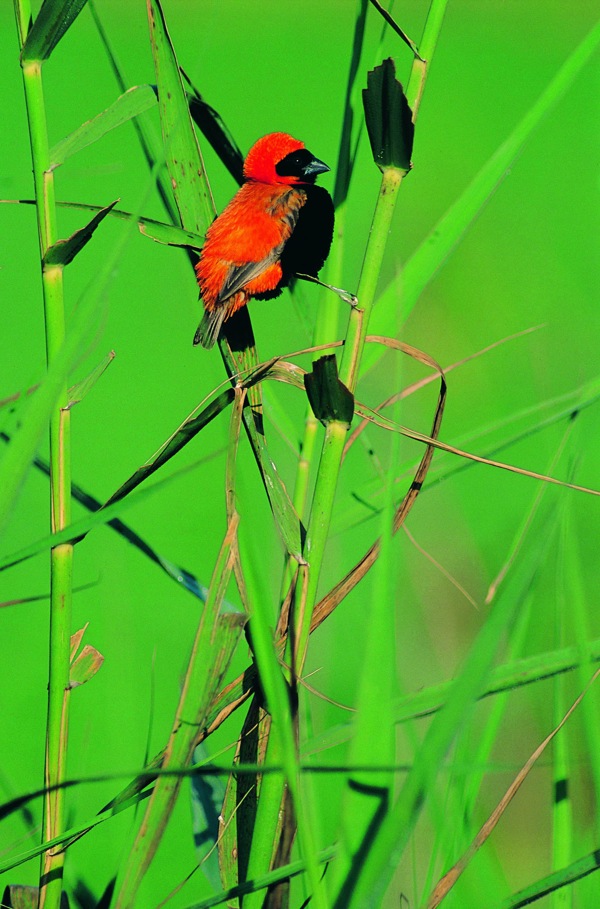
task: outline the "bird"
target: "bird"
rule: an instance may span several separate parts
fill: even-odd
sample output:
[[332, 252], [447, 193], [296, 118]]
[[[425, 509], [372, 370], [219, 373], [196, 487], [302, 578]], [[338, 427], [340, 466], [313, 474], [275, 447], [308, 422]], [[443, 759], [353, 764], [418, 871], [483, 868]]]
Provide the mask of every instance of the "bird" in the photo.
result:
[[242, 186], [208, 229], [195, 271], [205, 312], [194, 338], [194, 344], [209, 349], [213, 347], [225, 322], [252, 298], [267, 299], [277, 297], [297, 274], [316, 278], [328, 255], [333, 235], [334, 211], [332, 199], [325, 188], [315, 185], [315, 178], [331, 169], [311, 153], [302, 142], [283, 132], [274, 132], [259, 138], [250, 149], [244, 162]]

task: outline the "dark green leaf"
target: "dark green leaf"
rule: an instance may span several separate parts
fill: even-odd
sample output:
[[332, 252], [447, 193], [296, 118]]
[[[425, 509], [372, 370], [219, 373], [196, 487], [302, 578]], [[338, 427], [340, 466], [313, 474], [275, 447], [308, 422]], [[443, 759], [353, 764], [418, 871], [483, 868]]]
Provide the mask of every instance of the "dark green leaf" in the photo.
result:
[[367, 89], [363, 90], [363, 99], [365, 118], [374, 160], [380, 169], [394, 168], [406, 172], [410, 171], [414, 132], [414, 125], [412, 121], [412, 112], [409, 106], [401, 84], [395, 77], [395, 66], [392, 58], [388, 58], [368, 74]]
[[415, 43], [396, 22], [391, 15], [388, 10], [386, 10], [378, 0], [368, 0], [372, 5], [380, 14], [388, 24], [412, 51], [416, 58], [424, 63], [424, 59], [420, 56], [417, 45]]
[[325, 425], [333, 421], [337, 421], [345, 423], [349, 426], [352, 421], [354, 410], [354, 396], [338, 377], [337, 363], [335, 355], [331, 354], [322, 357], [314, 362], [312, 372], [305, 375], [304, 381], [308, 398], [315, 417]]
[[21, 52], [21, 58], [23, 62], [47, 59], [57, 44], [77, 17], [88, 0], [45, 0], [30, 30]]
[[59, 240], [48, 249], [43, 260], [45, 266], [63, 266], [68, 265], [89, 241], [97, 227], [112, 210], [118, 200], [99, 210], [87, 225], [74, 233], [69, 238]]
[[83, 124], [76, 130], [56, 144], [49, 152], [51, 170], [63, 163], [66, 159], [87, 146], [95, 142], [108, 132], [157, 104], [157, 93], [155, 87], [148, 85], [134, 86], [116, 99], [114, 103], [95, 117]]

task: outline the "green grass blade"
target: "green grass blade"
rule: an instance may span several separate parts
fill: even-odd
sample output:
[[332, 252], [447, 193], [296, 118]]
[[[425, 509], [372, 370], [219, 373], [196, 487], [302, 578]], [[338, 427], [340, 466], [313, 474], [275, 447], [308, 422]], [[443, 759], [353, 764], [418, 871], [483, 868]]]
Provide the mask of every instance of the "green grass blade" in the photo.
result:
[[[371, 328], [374, 333], [395, 335], [398, 323], [408, 317], [424, 289], [473, 223], [493, 192], [502, 180], [518, 153], [536, 128], [570, 87], [591, 58], [600, 41], [600, 22], [571, 54], [543, 93], [478, 174], [459, 199], [455, 202], [404, 266], [402, 277], [402, 298], [399, 314], [397, 286], [391, 284], [379, 297], [374, 312]], [[380, 360], [383, 352], [381, 348], [371, 346], [365, 354], [365, 367], [370, 368]]]
[[[161, 157], [156, 150], [155, 135], [143, 118], [133, 118], [132, 124], [137, 136], [149, 169], [155, 171], [156, 188], [162, 203], [172, 223], [176, 223], [178, 219], [171, 188], [168, 177], [163, 168], [156, 172], [155, 167], [157, 160]], [[117, 83], [121, 92], [126, 93], [128, 83], [125, 77], [107, 33], [99, 17], [94, 0], [88, 0], [91, 14]]]
[[[144, 539], [129, 526], [118, 518], [107, 521], [107, 525], [158, 566], [173, 580], [182, 586], [196, 597], [204, 602], [208, 593], [208, 588], [191, 572], [161, 555]], [[73, 498], [93, 514], [102, 508], [102, 503], [76, 483], [73, 482], [71, 490]], [[48, 477], [50, 470], [48, 462], [38, 456], [33, 461], [34, 467]], [[10, 441], [5, 433], [0, 433], [0, 438], [6, 442]], [[74, 389], [70, 389], [69, 394], [73, 395]], [[71, 407], [73, 402], [69, 401]]]
[[229, 388], [222, 392], [196, 415], [195, 413], [184, 421], [171, 437], [159, 448], [158, 452], [149, 459], [125, 481], [107, 501], [104, 507], [108, 507], [128, 495], [137, 487], [167, 462], [183, 448], [207, 425], [233, 401], [235, 394], [233, 389]]
[[486, 687], [498, 646], [520, 603], [533, 583], [540, 565], [546, 556], [555, 520], [553, 515], [532, 545], [527, 563], [516, 568], [512, 578], [500, 594], [486, 621], [472, 645], [461, 672], [454, 683], [443, 708], [433, 720], [397, 800], [374, 839], [361, 876], [347, 905], [347, 909], [377, 909], [381, 901], [422, 809], [425, 795], [431, 791], [435, 780], [444, 763], [446, 753], [471, 712], [474, 704]]
[[41, 61], [48, 58], [58, 43], [77, 17], [88, 0], [45, 0], [28, 34], [21, 52], [21, 58], [23, 62]]
[[[39, 553], [66, 542], [78, 542], [93, 528], [109, 522], [133, 504], [156, 492], [164, 486], [191, 471], [196, 470], [201, 462], [196, 462], [177, 470], [162, 480], [158, 481], [146, 489], [139, 490], [124, 498], [120, 498], [111, 505], [107, 505], [79, 520], [71, 523], [62, 530], [39, 539], [17, 551], [9, 554], [0, 555], [0, 571], [4, 570], [30, 558]], [[203, 594], [198, 590], [197, 594], [203, 600]], [[172, 566], [171, 571], [177, 571], [176, 566]], [[4, 461], [0, 465], [0, 477], [3, 465]], [[169, 564], [165, 559], [165, 571]], [[182, 579], [178, 579], [182, 583], [186, 582]], [[191, 576], [192, 582], [196, 579]]]
[[[192, 124], [178, 64], [169, 37], [161, 6], [158, 0], [148, 0], [151, 39], [159, 92], [159, 106], [166, 157], [173, 189], [183, 228], [203, 234], [213, 219], [215, 210], [205, 174], [203, 162]], [[301, 559], [301, 538], [299, 522], [288, 493], [266, 448], [266, 442], [254, 419], [248, 418], [245, 422], [275, 518], [284, 543], [294, 558]], [[229, 374], [234, 375], [242, 369], [256, 365], [256, 355], [253, 345], [235, 356], [222, 340], [221, 347]], [[250, 403], [258, 414], [260, 408], [259, 387]], [[239, 314], [238, 323], [247, 321], [249, 330], [249, 318], [245, 310]]]
[[[199, 249], [204, 245], [204, 236], [178, 226], [133, 214], [113, 207], [109, 213], [113, 217], [127, 221], [135, 221], [141, 234], [161, 244]], [[99, 212], [103, 210], [101, 206], [77, 202], [60, 201], [56, 203], [57, 207], [92, 212]], [[0, 204], [12, 204], [35, 205], [35, 200], [22, 199], [18, 200], [0, 200]]]
[[160, 116], [166, 161], [182, 226], [203, 235], [214, 218], [214, 205], [206, 179], [204, 165], [192, 124], [186, 96], [183, 88], [179, 67], [168, 32], [163, 12], [159, 0], [147, 0], [150, 35], [158, 87]]
[[[485, 690], [478, 695], [479, 701], [508, 691], [512, 691], [561, 674], [567, 673], [600, 661], [600, 639], [583, 643], [584, 657], [579, 646], [573, 646], [552, 651], [544, 651], [531, 657], [522, 658], [496, 667], [491, 671]], [[448, 698], [454, 682], [450, 680], [395, 699], [393, 713], [395, 723], [400, 724], [415, 719], [428, 717], [442, 709]], [[328, 733], [322, 734], [306, 744], [306, 753], [335, 746], [351, 739], [353, 726], [348, 722], [332, 728]], [[236, 691], [238, 695], [242, 690], [241, 685]]]
[[[185, 768], [189, 765], [196, 743], [197, 732], [205, 725], [212, 701], [230, 661], [247, 617], [239, 613], [221, 613], [221, 608], [234, 565], [238, 519], [234, 517], [229, 524], [214, 570], [207, 601], [201, 615], [183, 687], [163, 765], [164, 770]], [[121, 869], [116, 887], [115, 909], [126, 909], [134, 905], [139, 885], [153, 859], [162, 838], [180, 788], [181, 779], [180, 775], [160, 775], [155, 785], [137, 835]]]
[[[210, 909], [237, 897], [263, 890], [279, 882], [300, 874], [306, 870], [306, 863], [302, 860], [297, 860], [275, 870], [267, 873], [249, 882], [221, 892], [200, 902], [190, 905], [185, 909]], [[321, 864], [329, 862], [335, 855], [336, 851], [335, 847], [331, 847], [321, 851], [318, 856], [318, 862]]]
[[[70, 828], [57, 837], [42, 843], [13, 858], [3, 859], [0, 863], [0, 873], [5, 873], [39, 856], [48, 850], [75, 840], [122, 811], [135, 806], [141, 801], [149, 797], [149, 793], [138, 793], [127, 801], [123, 801], [117, 807], [108, 809], [97, 814], [93, 817], [87, 819], [85, 823]], [[47, 791], [43, 789], [32, 794], [30, 798], [39, 798]], [[63, 782], [63, 788], [71, 787], [79, 781], [68, 781]], [[107, 777], [97, 777], [90, 781], [103, 782]]]
[[108, 355], [83, 379], [68, 389], [68, 401], [66, 406], [70, 408], [81, 402], [92, 389], [114, 359], [115, 355], [114, 351], [110, 351]]
[[[489, 425], [477, 428], [457, 440], [456, 448], [462, 449], [487, 436], [502, 433], [500, 437], [486, 442], [482, 456], [491, 459], [507, 448], [563, 420], [568, 420], [582, 410], [597, 402], [600, 396], [600, 380], [596, 378], [576, 389], [558, 397], [540, 402], [516, 412]], [[337, 533], [379, 513], [380, 508], [377, 504], [380, 494], [380, 483], [375, 479], [356, 486], [354, 490], [354, 499], [348, 506], [340, 508], [333, 532]], [[436, 483], [445, 482], [459, 473], [472, 467], [478, 462], [464, 459], [459, 464], [455, 464], [455, 458], [448, 453], [440, 452], [428, 475], [428, 483], [423, 490], [426, 494]], [[414, 471], [414, 461], [399, 467], [397, 471], [398, 482], [403, 483]], [[527, 421], [523, 428], [506, 434], [507, 428]], [[536, 418], [535, 422], [531, 422], [532, 417]]]
[[[582, 540], [576, 529], [574, 502], [567, 503], [563, 532], [561, 570], [559, 578], [559, 588], [565, 614], [569, 616], [572, 627], [573, 639], [578, 642], [579, 657], [578, 680], [581, 690], [586, 684], [594, 657], [589, 643], [591, 636], [590, 630], [591, 618], [588, 614], [588, 597], [585, 586], [581, 549]], [[594, 686], [582, 703], [584, 738], [590, 765], [590, 774], [597, 804], [600, 797], [600, 732], [596, 721], [600, 707], [598, 689]], [[597, 838], [599, 831], [599, 819], [595, 817], [594, 834]]]
[[155, 88], [149, 85], [140, 85], [133, 87], [117, 98], [115, 102], [95, 117], [86, 122], [52, 147], [49, 153], [50, 167], [55, 168], [64, 163], [67, 159], [81, 150], [97, 141], [110, 131], [153, 107], [157, 104], [157, 96]]
[[[349, 899], [373, 838], [388, 809], [394, 786], [394, 775], [388, 770], [375, 771], [379, 765], [393, 766], [396, 755], [396, 735], [393, 704], [397, 689], [396, 666], [398, 645], [395, 616], [399, 593], [395, 588], [394, 579], [398, 574], [393, 546], [395, 505], [393, 495], [393, 479], [390, 471], [386, 484], [386, 504], [381, 517], [381, 548], [375, 576], [374, 589], [368, 608], [369, 619], [365, 634], [362, 672], [359, 684], [349, 761], [351, 765], [372, 767], [371, 772], [359, 773], [351, 770], [347, 775], [338, 836], [340, 847], [338, 857], [329, 875], [329, 889], [332, 905], [343, 906]], [[396, 436], [392, 448], [391, 463], [397, 461], [399, 440]]]
[[10, 435], [11, 440], [0, 463], [0, 531], [6, 525], [16, 501], [23, 482], [34, 457], [43, 434], [46, 430], [50, 414], [63, 389], [66, 379], [74, 364], [81, 356], [81, 352], [85, 347], [93, 325], [97, 323], [101, 302], [101, 294], [108, 276], [104, 268], [98, 281], [86, 295], [74, 313], [69, 332], [62, 346], [54, 358], [43, 380], [34, 394], [22, 400], [16, 410], [12, 420], [19, 419]]
[[600, 849], [597, 849], [580, 859], [573, 862], [562, 869], [540, 879], [533, 884], [517, 892], [490, 909], [519, 909], [530, 904], [575, 882], [600, 869]]

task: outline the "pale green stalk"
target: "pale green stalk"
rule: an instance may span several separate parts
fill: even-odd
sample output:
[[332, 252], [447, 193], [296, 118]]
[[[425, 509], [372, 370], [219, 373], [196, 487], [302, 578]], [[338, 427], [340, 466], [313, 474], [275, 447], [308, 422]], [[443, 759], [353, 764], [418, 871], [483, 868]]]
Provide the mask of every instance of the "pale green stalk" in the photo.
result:
[[[65, 336], [65, 322], [62, 267], [44, 267], [43, 260], [47, 250], [58, 240], [53, 172], [49, 170], [49, 151], [42, 77], [42, 61], [23, 61], [22, 68], [30, 137], [42, 271], [47, 363], [51, 366], [61, 349]], [[65, 779], [68, 729], [70, 645], [73, 545], [68, 543], [54, 547], [51, 552], [50, 648], [45, 773], [45, 787], [54, 787]], [[50, 417], [50, 454], [51, 528], [54, 533], [70, 524], [71, 514], [70, 492], [71, 484], [70, 431], [70, 411], [62, 409], [67, 400], [67, 385], [66, 381]], [[48, 851], [42, 857], [39, 906], [45, 909], [59, 908], [65, 853]], [[48, 841], [60, 835], [65, 828], [64, 791], [57, 789], [46, 796], [44, 805], [43, 838]], [[31, 15], [29, 0], [14, 0], [20, 44], [24, 44]]]
[[[333, 507], [336, 487], [346, 439], [346, 425], [335, 421], [327, 424], [308, 526], [304, 554], [311, 568], [301, 568], [299, 607], [297, 616], [296, 671], [301, 672], [306, 654], [310, 625]], [[389, 234], [398, 193], [404, 174], [395, 168], [387, 168], [383, 174], [357, 292], [358, 306], [351, 310], [339, 373], [340, 380], [354, 393], [356, 387], [370, 316], [375, 302], [377, 286]], [[432, 0], [422, 40], [421, 53], [426, 62], [415, 58], [407, 88], [407, 98], [416, 120], [430, 61], [436, 46], [446, 6], [446, 0]]]

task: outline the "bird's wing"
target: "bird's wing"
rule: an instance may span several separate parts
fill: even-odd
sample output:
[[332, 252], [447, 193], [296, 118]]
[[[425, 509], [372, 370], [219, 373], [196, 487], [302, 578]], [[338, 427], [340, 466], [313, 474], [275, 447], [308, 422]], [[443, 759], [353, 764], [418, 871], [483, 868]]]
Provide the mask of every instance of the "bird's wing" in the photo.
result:
[[272, 249], [267, 256], [258, 261], [248, 262], [241, 264], [232, 264], [230, 267], [216, 300], [217, 304], [224, 302], [262, 274], [272, 265], [276, 263], [280, 258], [284, 243], [284, 241]]
[[217, 298], [217, 303], [222, 303], [260, 276], [271, 266], [280, 260], [282, 252], [298, 221], [300, 211], [305, 201], [305, 195], [289, 188], [284, 194], [279, 194], [273, 198], [266, 212], [270, 222], [275, 221], [281, 223], [281, 228], [278, 232], [282, 239], [260, 260], [231, 264]]

